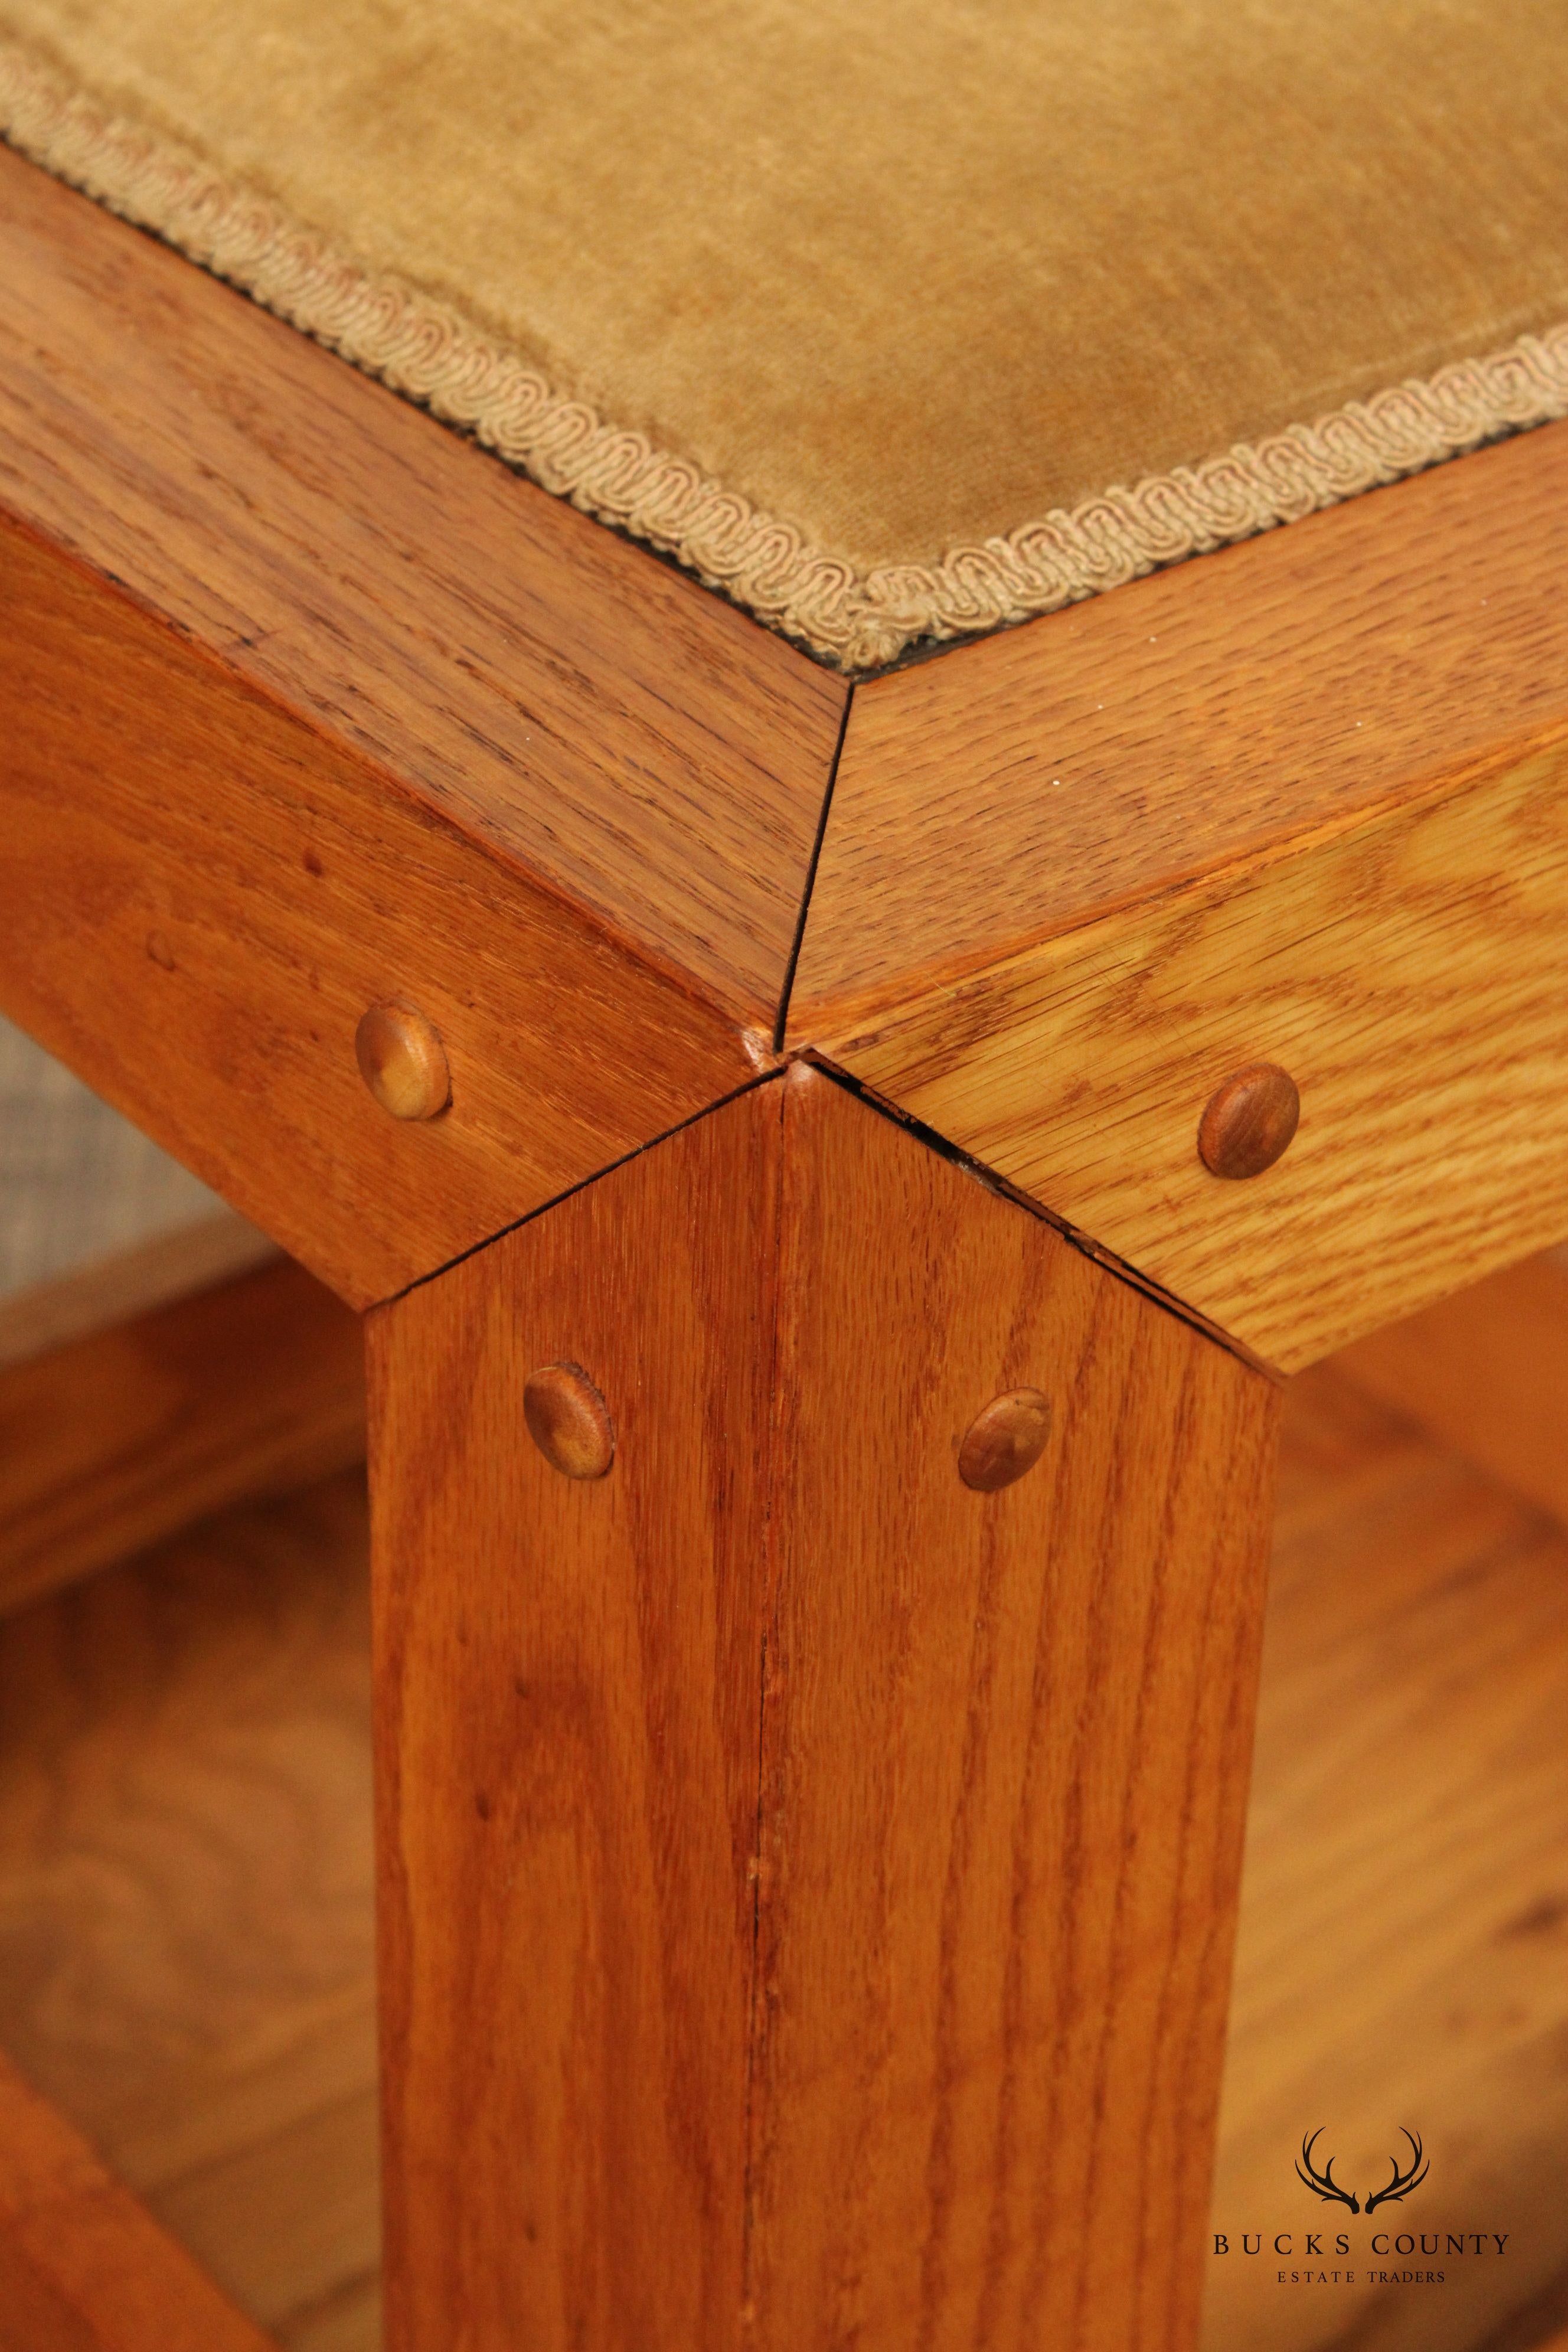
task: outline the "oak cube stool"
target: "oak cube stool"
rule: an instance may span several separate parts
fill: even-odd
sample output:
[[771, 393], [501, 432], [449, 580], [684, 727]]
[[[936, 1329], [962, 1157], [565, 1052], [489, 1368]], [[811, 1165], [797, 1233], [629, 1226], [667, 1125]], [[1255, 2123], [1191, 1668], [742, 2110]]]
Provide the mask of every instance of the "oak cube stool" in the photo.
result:
[[[1309, 0], [820, 6], [2, 0], [0, 27], [0, 500], [4, 1011], [367, 1317], [372, 1396], [388, 2335], [390, 2352], [1191, 2352], [1227, 1994], [1280, 1376], [1568, 1233], [1568, 16], [1554, 0]], [[46, 2116], [38, 2179], [7, 2182], [0, 2235], [31, 2347], [254, 2344]], [[138, 2296], [110, 2294], [104, 2240], [148, 2248]]]

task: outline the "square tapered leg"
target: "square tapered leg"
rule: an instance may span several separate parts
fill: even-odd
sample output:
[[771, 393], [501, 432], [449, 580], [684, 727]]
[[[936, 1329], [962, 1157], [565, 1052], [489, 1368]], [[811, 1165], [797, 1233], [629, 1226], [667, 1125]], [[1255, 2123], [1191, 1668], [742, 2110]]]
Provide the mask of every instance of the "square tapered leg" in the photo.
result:
[[[700, 2352], [1040, 2347], [1126, 2352], [1192, 2344], [1239, 1861], [1278, 1410], [1275, 1384], [825, 1076], [799, 1069], [721, 1108], [372, 1317], [391, 2345], [398, 2352]], [[585, 1425], [530, 1432], [524, 1389], [543, 1366], [587, 1400]], [[1018, 1450], [963, 1443], [988, 1405], [1023, 1391]]]

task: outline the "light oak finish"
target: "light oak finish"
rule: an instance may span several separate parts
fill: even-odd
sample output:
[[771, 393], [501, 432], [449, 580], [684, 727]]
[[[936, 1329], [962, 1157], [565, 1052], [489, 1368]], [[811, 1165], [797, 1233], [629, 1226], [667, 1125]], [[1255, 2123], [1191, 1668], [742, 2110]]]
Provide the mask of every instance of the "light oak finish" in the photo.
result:
[[185, 2252], [162, 2232], [130, 2191], [113, 2180], [78, 2133], [0, 2057], [0, 2346], [4, 2352], [268, 2352], [268, 2339], [229, 2305]]
[[[1562, 2193], [1568, 2158], [1568, 1549], [1563, 1532], [1351, 1386], [1337, 1360], [1289, 1383], [1212, 2229], [1229, 2237], [1231, 2254], [1208, 2255], [1203, 2352], [1541, 2352], [1568, 2320], [1568, 2247]], [[1301, 2189], [1293, 2168], [1305, 2133], [1324, 2126], [1316, 2155], [1361, 2192], [1387, 2182], [1405, 2125], [1422, 2134], [1429, 2178], [1408, 2204], [1354, 2218]], [[1417, 2263], [1369, 2262], [1371, 2239], [1388, 2224], [1415, 2232], [1506, 2232], [1507, 2252]], [[1275, 2233], [1289, 2232], [1300, 2258], [1306, 2231], [1343, 2229], [1352, 2242], [1354, 2284], [1279, 2285], [1278, 2271], [1335, 2266], [1269, 2258]], [[1378, 2286], [1368, 2268], [1444, 2270], [1443, 2287]], [[1243, 2231], [1266, 2234], [1258, 2259], [1238, 2252]]]
[[1258, 1064], [1235, 1075], [1220, 1087], [1206, 1106], [1196, 1135], [1199, 1155], [1211, 1173], [1229, 1181], [1247, 1181], [1274, 1165], [1293, 1140], [1300, 1118], [1300, 1093], [1288, 1073], [1271, 1064]]
[[[737, 2343], [741, 2309], [763, 1638], [769, 1301], [782, 1088], [775, 1081], [703, 1119], [369, 1318], [376, 1650], [387, 2351], [702, 2352]], [[523, 1400], [530, 1373], [552, 1360], [588, 1366], [616, 1427], [616, 1462], [603, 1480], [563, 1478], [527, 1433]]]
[[1039, 1459], [1049, 1438], [1053, 1416], [1049, 1399], [1036, 1388], [1007, 1391], [981, 1410], [965, 1433], [956, 1455], [958, 1475], [966, 1486], [979, 1492], [997, 1492], [1028, 1472]]
[[[1166, 890], [1221, 891], [1322, 824], [1384, 824], [1389, 803], [1478, 759], [1509, 762], [1565, 718], [1568, 625], [1536, 585], [1560, 571], [1568, 427], [1550, 427], [1029, 627], [850, 690], [676, 574], [617, 541], [15, 157], [0, 156], [5, 270], [0, 294], [0, 499], [48, 540], [11, 579], [20, 857], [0, 995], [24, 1022], [359, 1306], [394, 1293], [727, 1094], [766, 1063], [841, 720], [849, 719], [792, 997], [791, 1032], [984, 1159], [994, 1118], [945, 1105], [947, 1034], [1015, 987], [1020, 958], [1157, 914]], [[346, 1030], [378, 1001], [416, 1003], [447, 1046], [454, 1107], [391, 1144], [347, 1098]], [[1138, 1236], [1053, 1165], [1046, 1205], [1255, 1350], [1290, 1364], [1357, 1326], [1279, 1334], [1141, 1258]], [[1481, 1267], [1440, 1261], [1393, 1284], [1376, 1312], [1398, 1311]], [[1133, 1190], [1147, 1173], [1114, 1055], [1094, 1109], [1113, 1098]], [[142, 636], [110, 590], [102, 618], [62, 548], [149, 606]], [[902, 1033], [882, 1077], [851, 1052], [870, 1022]], [[1405, 1181], [1441, 1184], [1447, 1165], [1405, 1129]], [[1542, 1237], [1510, 1198], [1502, 1255]], [[1231, 1211], [1191, 1245], [1229, 1255]], [[102, 943], [84, 961], [74, 945], [89, 919]], [[1493, 1183], [1531, 1173], [1504, 1152]], [[1008, 1145], [997, 1171], [1029, 1187]]]
[[1568, 423], [1516, 437], [1231, 548], [856, 688], [793, 998], [792, 1036], [816, 1042], [872, 1004], [883, 1005], [1330, 822], [1375, 808], [1417, 783], [1524, 746], [1543, 727], [1568, 717], [1568, 607], [1555, 588], [1568, 569]]
[[[0, 1003], [357, 1306], [376, 1303], [379, 1824], [392, 2352], [1170, 2352], [1191, 2344], [1257, 1642], [1275, 1387], [1234, 1349], [1290, 1366], [1568, 1230], [1568, 426], [1541, 432], [1068, 614], [851, 690], [679, 575], [571, 512], [162, 249], [0, 152]], [[1302, 1127], [1279, 1162], [1233, 1183], [1205, 1170], [1199, 1120], [1226, 1077], [1264, 1060], [1300, 1086]], [[1123, 1262], [1130, 1281], [811, 1068], [758, 1084], [787, 997], [791, 1045], [817, 1052]], [[395, 1125], [360, 1078], [354, 1035], [368, 1006], [416, 1006], [447, 1067]], [[343, 2079], [292, 2145], [352, 2146], [364, 2108]], [[310, 2352], [363, 2322], [363, 2279], [332, 2279]], [[1047, 1402], [973, 1442], [988, 1404], [1029, 1390]], [[261, 2209], [249, 2147], [229, 2147], [226, 2197]]]
[[[443, 814], [707, 997], [737, 1024], [772, 1029], [847, 693], [845, 684], [687, 578], [575, 512], [189, 264], [0, 147], [0, 505], [114, 580], [186, 637], [403, 785], [426, 814]], [[555, 1019], [574, 1005], [563, 976]]]
[[[824, 1041], [826, 1052], [880, 1096], [923, 1121], [1270, 1362], [1289, 1370], [1568, 1233], [1568, 728], [1518, 763], [1488, 763], [1384, 812], [1061, 936], [862, 1029]], [[1300, 1130], [1278, 1165], [1241, 1184], [1211, 1176], [1197, 1151], [1197, 1120], [1218, 1078], [1260, 1058], [1283, 1063], [1300, 1090]]]
[[0, 1370], [0, 1611], [12, 1610], [247, 1496], [282, 1491], [362, 1459], [365, 1439], [361, 1322], [299, 1266], [282, 1260]]
[[[345, 1474], [306, 1493], [239, 1510], [0, 1622], [0, 2043], [156, 2218], [288, 2352], [377, 2352], [377, 2229], [367, 1571], [363, 1478]], [[168, 2352], [173, 2339], [152, 2336], [144, 2352]], [[190, 2352], [217, 2352], [216, 2330]]]
[[1568, 1527], [1568, 1264], [1561, 1253], [1549, 1253], [1501, 1271], [1418, 1315], [1365, 1337], [1336, 1359], [1336, 1370], [1392, 1411], [1415, 1423], [1448, 1448]]
[[[1245, 1791], [1279, 1400], [1271, 1385], [909, 1136], [805, 1071], [788, 1097], [768, 1686], [764, 1712], [751, 2296], [768, 2351], [984, 2345], [990, 2352], [1143, 2352], [1192, 2340]], [[1037, 1387], [1052, 1402], [1054, 1429], [1037, 1467], [1001, 1494], [971, 1493], [953, 1472], [973, 1408], [998, 1387]]]
[[[820, 2352], [943, 2344], [1130, 2352], [1191, 2341], [1240, 1837], [1278, 1394], [1272, 1384], [817, 1073], [799, 1068], [703, 1119], [371, 1318], [387, 2121], [389, 2352], [530, 2345], [598, 2352]], [[589, 1365], [617, 1429], [615, 1470], [597, 1485], [560, 1479], [521, 1434], [523, 1384], [542, 1357]], [[1054, 1429], [1037, 1466], [1003, 1493], [974, 1493], [958, 1475], [963, 1433], [1000, 1388], [1046, 1394]]]
[[[190, 645], [85, 568], [0, 520], [0, 814], [7, 844], [0, 901], [0, 1003], [8, 1014], [356, 1307], [387, 1296], [750, 1079], [753, 1062], [726, 1018], [658, 975], [389, 779]], [[365, 1087], [355, 1060], [355, 1030], [368, 1004], [402, 997], [417, 1004], [445, 1041], [454, 1101], [440, 1119], [393, 1123]]]

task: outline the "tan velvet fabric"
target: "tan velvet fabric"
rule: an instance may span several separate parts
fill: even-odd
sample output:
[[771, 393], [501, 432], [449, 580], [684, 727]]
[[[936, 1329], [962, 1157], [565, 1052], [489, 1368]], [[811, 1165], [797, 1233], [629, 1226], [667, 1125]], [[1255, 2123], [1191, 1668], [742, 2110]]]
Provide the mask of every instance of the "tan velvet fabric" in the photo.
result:
[[[364, 265], [432, 296], [563, 393], [787, 528], [790, 546], [827, 559], [835, 580], [929, 566], [1121, 485], [1167, 474], [1568, 320], [1568, 0], [0, 0], [0, 27], [102, 108], [172, 143]], [[1568, 404], [1568, 343], [1521, 406], [1520, 423]], [[30, 117], [14, 133], [38, 153], [49, 145]]]

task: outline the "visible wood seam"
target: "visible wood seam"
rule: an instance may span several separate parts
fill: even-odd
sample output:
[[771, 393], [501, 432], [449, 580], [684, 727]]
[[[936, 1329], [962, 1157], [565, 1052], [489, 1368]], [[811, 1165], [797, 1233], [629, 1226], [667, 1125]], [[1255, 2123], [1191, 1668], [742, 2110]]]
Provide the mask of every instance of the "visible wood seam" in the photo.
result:
[[794, 937], [785, 969], [773, 1041], [774, 1052], [783, 1052], [795, 978], [803, 946], [818, 866], [826, 839], [835, 788], [844, 751], [856, 691], [852, 684], [846, 693], [837, 737], [803, 887], [802, 898]]
[[[1392, 781], [1364, 801], [1322, 813], [1311, 821], [1161, 877], [1152, 885], [1139, 884], [1050, 920], [1040, 929], [1019, 930], [931, 964], [911, 966], [873, 987], [808, 1001], [801, 1020], [831, 1040], [831, 1050], [850, 1051], [933, 997], [975, 983], [992, 983], [1046, 948], [1136, 913], [1153, 918], [1180, 900], [1246, 889], [1274, 871], [1386, 822], [1439, 806], [1494, 775], [1561, 741], [1568, 730], [1568, 715], [1541, 719], [1471, 751], [1458, 763], [1438, 761], [1413, 778]], [[798, 1035], [774, 1046], [792, 1055], [816, 1051], [809, 1038]]]
[[371, 1303], [362, 1313], [376, 1313], [449, 1273], [452, 1269], [559, 1206], [563, 1202], [752, 1091], [785, 1075], [787, 1065], [783, 1063], [761, 1071], [696, 1111], [585, 1176], [415, 1279], [398, 1290]]
[[788, 1086], [778, 1096], [772, 1169], [772, 1208], [763, 1264], [758, 1272], [764, 1328], [761, 1351], [767, 1368], [763, 1444], [763, 1517], [760, 1537], [762, 1581], [757, 1719], [757, 1790], [752, 1871], [752, 1942], [745, 2085], [742, 2241], [742, 2322], [749, 2326], [752, 2310], [755, 2147], [755, 2089], [767, 2011], [761, 1965], [763, 1899], [769, 1680], [773, 1654], [771, 1635], [777, 1591], [775, 1502], [783, 1450], [779, 1422], [779, 1401], [784, 1391], [783, 1264], [785, 1218]]
[[1389, 387], [1265, 437], [1030, 520], [1006, 535], [950, 548], [930, 562], [857, 569], [640, 432], [624, 430], [550, 383], [515, 352], [395, 275], [374, 272], [258, 193], [225, 179], [186, 146], [108, 110], [12, 37], [0, 42], [0, 132], [44, 167], [165, 239], [190, 257], [604, 521], [672, 554], [704, 582], [849, 672], [877, 671], [920, 641], [968, 635], [1060, 608], [1155, 570], [1300, 518], [1503, 436], [1568, 414], [1568, 322]]
[[1138, 1291], [1152, 1303], [1277, 1384], [1286, 1376], [1236, 1338], [1096, 1240], [955, 1143], [810, 1047], [801, 1047], [791, 1055], [792, 1063], [806, 1064], [963, 1171], [985, 1188], [1055, 1230], [1077, 1252]]

